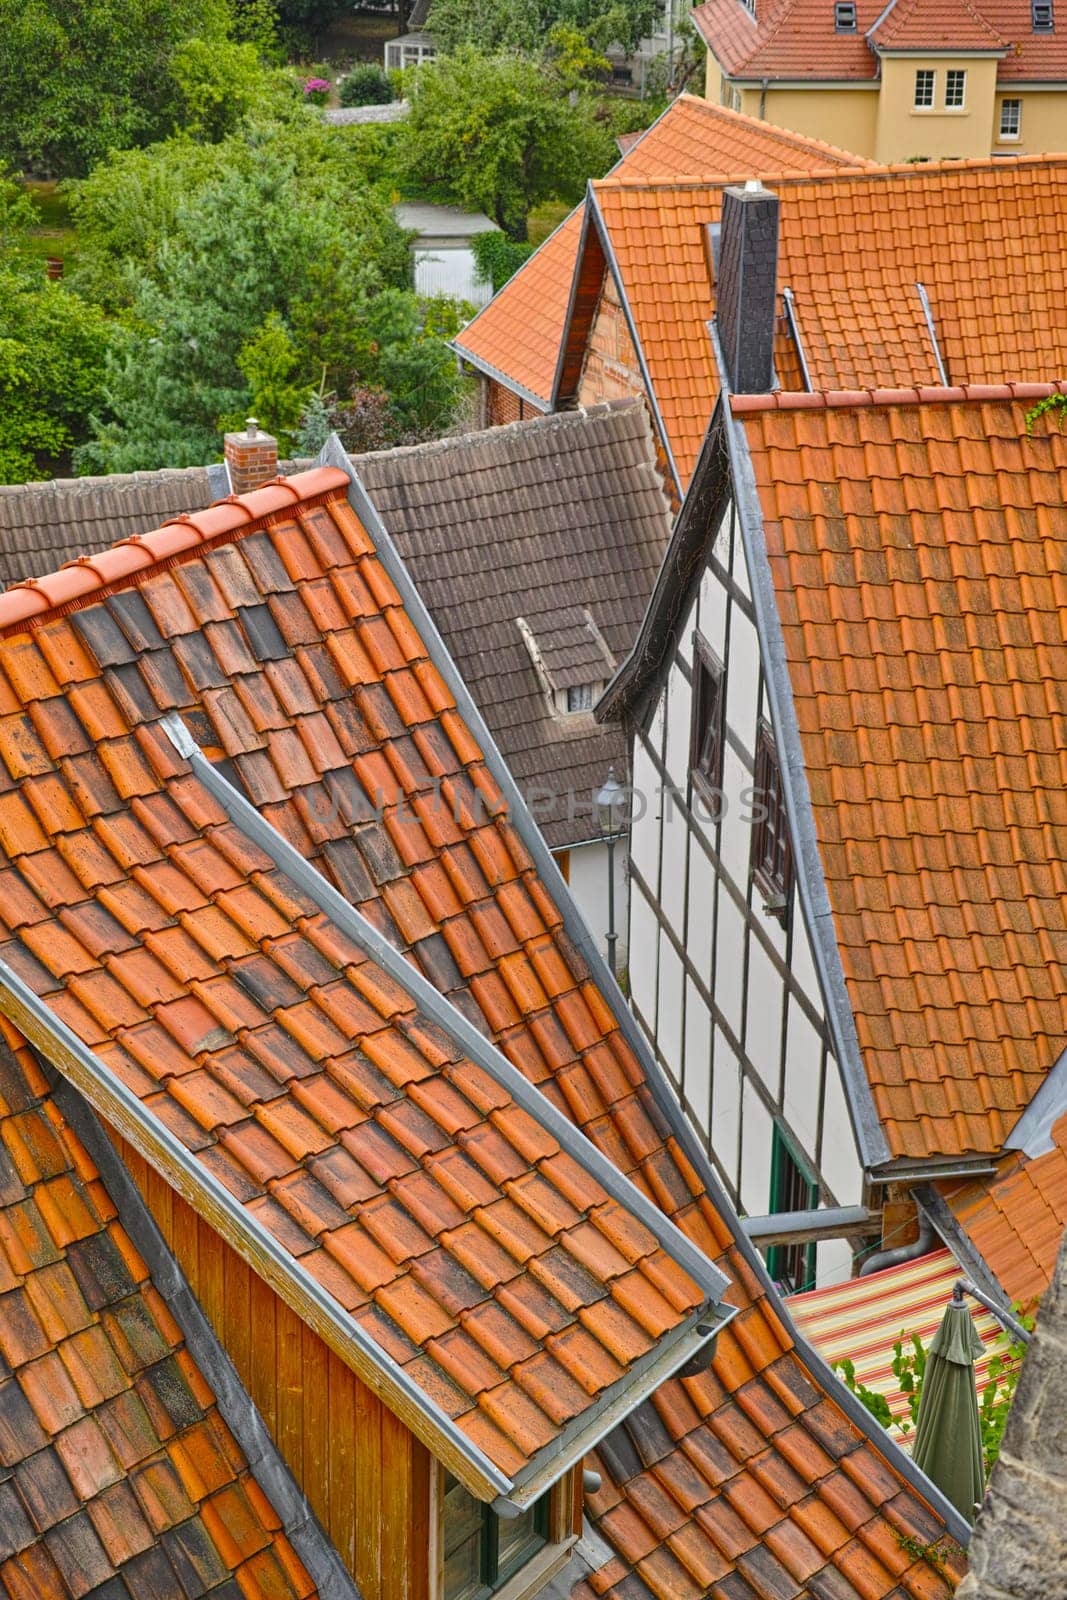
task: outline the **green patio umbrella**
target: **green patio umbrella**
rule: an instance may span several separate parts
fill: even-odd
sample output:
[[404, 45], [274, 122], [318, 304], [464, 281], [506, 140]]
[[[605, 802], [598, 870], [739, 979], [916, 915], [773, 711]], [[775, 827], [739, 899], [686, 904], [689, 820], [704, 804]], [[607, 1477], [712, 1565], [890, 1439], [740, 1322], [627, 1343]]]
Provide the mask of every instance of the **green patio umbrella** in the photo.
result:
[[912, 1458], [972, 1525], [985, 1490], [984, 1468], [976, 1388], [975, 1359], [985, 1350], [961, 1292], [957, 1288], [929, 1348]]

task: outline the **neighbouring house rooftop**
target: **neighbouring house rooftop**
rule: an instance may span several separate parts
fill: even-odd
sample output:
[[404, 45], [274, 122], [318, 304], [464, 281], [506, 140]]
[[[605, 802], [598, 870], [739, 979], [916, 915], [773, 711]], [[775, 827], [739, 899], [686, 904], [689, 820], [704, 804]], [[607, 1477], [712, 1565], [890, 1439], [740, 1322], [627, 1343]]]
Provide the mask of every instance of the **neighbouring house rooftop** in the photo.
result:
[[705, 0], [691, 13], [698, 32], [728, 76], [750, 82], [792, 80], [872, 82], [879, 77], [881, 54], [915, 51], [985, 53], [998, 57], [997, 78], [1004, 83], [1057, 82], [1067, 77], [1067, 49], [1062, 32], [1035, 30], [1029, 0], [898, 0], [886, 7], [881, 0], [856, 0], [856, 28], [846, 31], [836, 26], [834, 6], [826, 0], [783, 0], [758, 4], [756, 16], [739, 0]]
[[[879, 168], [810, 177], [788, 174], [769, 180], [780, 201], [779, 286], [791, 289], [793, 323], [781, 318], [774, 348], [780, 387], [843, 390], [1043, 380], [1067, 361], [1067, 311], [1061, 290], [1067, 259], [1059, 218], [1067, 186], [1067, 158], [1055, 156]], [[639, 355], [645, 363], [650, 400], [681, 486], [688, 484], [718, 392], [719, 379], [709, 326], [717, 307], [706, 230], [719, 220], [725, 180], [631, 181], [611, 178], [590, 184], [590, 219], [575, 280], [597, 284], [605, 271], [613, 272]], [[596, 305], [587, 293], [575, 300], [564, 342], [563, 375], [578, 373]]]
[[[453, 343], [460, 355], [543, 410], [550, 408], [586, 208], [582, 205], [565, 220]], [[868, 165], [865, 161], [833, 146], [797, 135], [688, 95], [682, 95], [630, 146], [611, 173], [635, 179], [741, 172], [750, 176]]]
[[[561, 606], [577, 611], [592, 695], [615, 671], [594, 644], [583, 615], [588, 613], [617, 665], [630, 649], [669, 536], [669, 512], [657, 472], [648, 419], [639, 402], [622, 402], [426, 444], [352, 457], [520, 785], [552, 791], [537, 804], [540, 827], [554, 849], [579, 842], [598, 832], [588, 802], [610, 767], [626, 772], [626, 743], [619, 730], [597, 724], [589, 713], [567, 714], [550, 705], [516, 620], [522, 617], [549, 658], [561, 634]], [[18, 582], [152, 528], [178, 512], [204, 509], [214, 494], [206, 468], [0, 488], [0, 584]]]
[[[416, 1427], [488, 1499], [501, 1475], [516, 1493], [541, 1461], [555, 1474], [581, 1446], [580, 1423], [606, 1394], [635, 1409], [598, 1447], [604, 1482], [588, 1507], [615, 1555], [581, 1594], [773, 1600], [806, 1592], [844, 1600], [947, 1599], [955, 1561], [926, 1550], [959, 1523], [797, 1337], [569, 901], [565, 888], [376, 514], [335, 446], [330, 465], [185, 518], [0, 598], [0, 845], [0, 1007], [106, 1117], [121, 1105], [124, 1135], [203, 1203], [216, 1228], [269, 1255], [274, 1282], [353, 1365], [376, 1363], [379, 1389], [422, 1396]], [[732, 1310], [708, 1372], [663, 1377], [707, 1337], [693, 1317], [719, 1320], [720, 1268]], [[53, 1204], [67, 1222], [78, 1214], [63, 1190]]]

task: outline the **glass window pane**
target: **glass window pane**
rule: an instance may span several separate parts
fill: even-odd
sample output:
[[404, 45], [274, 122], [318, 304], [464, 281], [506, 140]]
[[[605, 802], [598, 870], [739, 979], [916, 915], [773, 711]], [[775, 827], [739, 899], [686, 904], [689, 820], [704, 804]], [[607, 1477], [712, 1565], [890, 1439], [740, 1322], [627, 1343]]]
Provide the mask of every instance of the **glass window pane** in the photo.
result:
[[487, 1510], [452, 1476], [447, 1474], [445, 1484], [443, 1527], [444, 1557], [444, 1600], [470, 1600], [489, 1592], [483, 1581], [482, 1568], [483, 1526]]
[[499, 1533], [498, 1584], [502, 1583], [514, 1572], [527, 1562], [546, 1541], [543, 1519], [539, 1514], [542, 1502], [538, 1502], [517, 1518], [509, 1520], [499, 1519]]

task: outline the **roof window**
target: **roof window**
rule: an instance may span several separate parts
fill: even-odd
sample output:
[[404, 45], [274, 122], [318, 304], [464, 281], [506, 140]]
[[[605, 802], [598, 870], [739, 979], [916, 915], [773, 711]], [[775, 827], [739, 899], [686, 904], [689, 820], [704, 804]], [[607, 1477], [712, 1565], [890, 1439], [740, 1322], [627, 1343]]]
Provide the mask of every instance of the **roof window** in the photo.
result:
[[1054, 28], [1054, 21], [1053, 0], [1031, 0], [1031, 8], [1032, 28], [1033, 32], [1051, 32]]
[[834, 18], [835, 32], [854, 32], [857, 28], [857, 10], [854, 0], [837, 0], [834, 9]]

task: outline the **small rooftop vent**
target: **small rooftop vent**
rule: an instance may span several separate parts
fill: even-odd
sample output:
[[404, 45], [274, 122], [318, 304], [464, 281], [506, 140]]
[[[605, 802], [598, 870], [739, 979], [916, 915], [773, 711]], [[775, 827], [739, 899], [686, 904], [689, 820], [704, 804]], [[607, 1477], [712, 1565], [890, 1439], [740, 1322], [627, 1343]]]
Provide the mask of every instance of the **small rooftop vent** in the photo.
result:
[[857, 9], [854, 0], [838, 0], [834, 7], [834, 18], [835, 32], [855, 32], [857, 28]]

